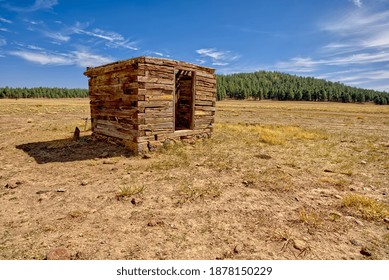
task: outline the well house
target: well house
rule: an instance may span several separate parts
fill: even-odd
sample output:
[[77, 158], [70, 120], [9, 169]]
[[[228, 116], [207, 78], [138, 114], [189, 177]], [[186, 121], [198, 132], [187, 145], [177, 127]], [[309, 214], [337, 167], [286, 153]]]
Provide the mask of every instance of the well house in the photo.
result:
[[84, 74], [89, 77], [89, 92], [93, 135], [98, 137], [109, 138], [119, 141], [138, 154], [147, 152], [156, 149], [170, 139], [186, 139], [207, 138], [211, 137], [216, 107], [216, 79], [214, 69], [175, 60], [149, 57], [138, 57], [87, 69]]

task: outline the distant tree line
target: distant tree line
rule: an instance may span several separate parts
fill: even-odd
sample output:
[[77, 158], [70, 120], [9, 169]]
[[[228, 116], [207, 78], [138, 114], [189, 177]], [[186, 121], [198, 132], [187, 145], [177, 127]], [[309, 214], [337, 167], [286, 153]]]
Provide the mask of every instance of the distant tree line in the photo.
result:
[[79, 98], [88, 97], [88, 89], [83, 89], [75, 88], [77, 89], [59, 88], [40, 87], [30, 88], [20, 88], [0, 87], [0, 98]]
[[309, 77], [302, 77], [278, 72], [260, 71], [252, 73], [244, 73], [224, 75], [217, 75], [217, 99], [220, 100], [227, 98], [240, 99], [246, 99], [250, 98], [258, 100], [266, 99], [281, 100], [295, 100], [316, 101], [353, 102], [374, 102], [377, 104], [389, 104], [389, 93], [347, 86], [338, 82], [332, 82], [321, 79]]

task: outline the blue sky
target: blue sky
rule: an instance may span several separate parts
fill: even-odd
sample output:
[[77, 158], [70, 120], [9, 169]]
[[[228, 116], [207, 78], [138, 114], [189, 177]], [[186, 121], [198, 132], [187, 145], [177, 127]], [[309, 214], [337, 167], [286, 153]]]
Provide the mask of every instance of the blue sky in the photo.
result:
[[48, 86], [87, 88], [87, 78], [82, 74], [87, 66], [96, 66], [115, 61], [144, 55], [182, 60], [215, 68], [222, 74], [268, 70], [327, 79], [353, 86], [389, 91], [389, 0], [211, 0], [205, 1], [183, 0], [130, 0], [126, 1], [82, 0], [32, 0], [16, 1], [0, 0], [0, 86], [23, 87]]

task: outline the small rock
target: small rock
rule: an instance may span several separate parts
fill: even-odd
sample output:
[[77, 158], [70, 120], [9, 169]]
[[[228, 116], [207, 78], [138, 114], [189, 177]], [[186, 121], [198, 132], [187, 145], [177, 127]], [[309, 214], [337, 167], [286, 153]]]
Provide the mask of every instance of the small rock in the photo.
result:
[[18, 185], [13, 183], [7, 183], [4, 187], [8, 189], [14, 189], [18, 187]]
[[108, 159], [107, 159], [103, 161], [103, 164], [114, 164], [114, 162], [112, 160]]
[[331, 215], [335, 217], [340, 218], [343, 216], [342, 214], [336, 211], [331, 211], [330, 214]]
[[360, 226], [364, 226], [364, 224], [360, 221], [354, 217], [352, 216], [346, 216], [345, 218], [350, 221], [352, 221], [359, 225]]
[[351, 242], [350, 243], [355, 246], [361, 246], [361, 243], [358, 241], [353, 239], [349, 241]]
[[46, 257], [47, 260], [69, 260], [71, 259], [71, 255], [67, 249], [62, 247], [61, 247], [50, 250], [47, 254]]
[[362, 164], [366, 165], [368, 163], [364, 160], [362, 160], [361, 163]]
[[57, 192], [65, 192], [67, 191], [63, 188], [59, 188], [61, 189], [57, 189]]
[[134, 198], [132, 198], [131, 201], [132, 204], [135, 205], [137, 204], [137, 200]]
[[85, 186], [88, 184], [88, 181], [82, 180], [84, 181], [81, 181], [80, 185]]
[[266, 159], [267, 160], [273, 158], [269, 155], [265, 154], [258, 154], [260, 155], [255, 155], [255, 157], [262, 159]]
[[389, 218], [387, 217], [386, 216], [383, 220], [384, 222], [389, 223]]
[[150, 159], [151, 157], [151, 155], [149, 154], [144, 154], [142, 158], [145, 159]]
[[41, 190], [39, 191], [38, 191], [35, 193], [39, 195], [42, 194], [49, 192], [49, 190]]
[[147, 225], [151, 227], [158, 226], [158, 225], [162, 225], [165, 223], [162, 221], [156, 220], [152, 219], [154, 220], [150, 220]]
[[324, 172], [330, 173], [334, 173], [334, 171], [329, 169], [325, 169]]
[[349, 190], [352, 191], [356, 191], [356, 188], [352, 187], [350, 187]]
[[294, 240], [293, 241], [293, 247], [296, 249], [301, 251], [305, 249], [306, 248], [306, 244], [305, 242], [301, 240], [296, 239]]
[[372, 254], [370, 250], [368, 248], [364, 247], [362, 249], [361, 247], [360, 253], [365, 256], [371, 256]]
[[33, 122], [32, 119], [28, 119], [27, 122], [28, 123], [32, 123]]
[[338, 199], [342, 199], [342, 196], [338, 195], [334, 195], [334, 197]]
[[236, 255], [237, 254], [241, 253], [243, 249], [243, 245], [242, 244], [238, 244], [234, 247], [233, 251]]

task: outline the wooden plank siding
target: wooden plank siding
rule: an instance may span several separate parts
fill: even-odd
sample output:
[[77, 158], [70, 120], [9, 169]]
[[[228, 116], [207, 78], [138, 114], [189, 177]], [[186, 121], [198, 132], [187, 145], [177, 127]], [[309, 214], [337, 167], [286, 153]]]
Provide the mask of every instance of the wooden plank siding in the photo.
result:
[[[87, 69], [84, 74], [89, 77], [89, 91], [93, 134], [97, 136], [112, 137], [121, 141], [136, 153], [142, 153], [152, 149], [160, 143], [170, 138], [177, 139], [185, 139], [210, 137], [213, 130], [212, 126], [216, 109], [216, 81], [214, 69], [175, 60], [149, 57], [139, 57]], [[176, 127], [177, 121], [181, 124]]]

